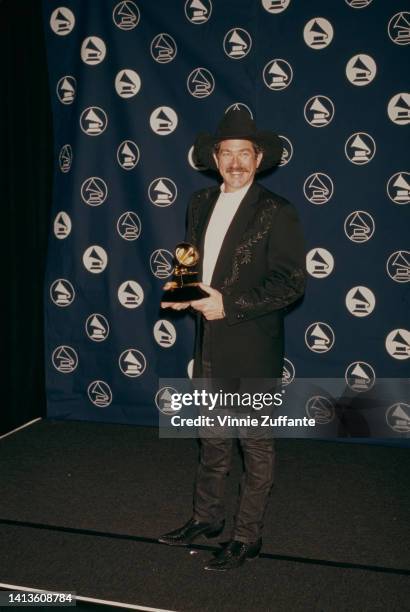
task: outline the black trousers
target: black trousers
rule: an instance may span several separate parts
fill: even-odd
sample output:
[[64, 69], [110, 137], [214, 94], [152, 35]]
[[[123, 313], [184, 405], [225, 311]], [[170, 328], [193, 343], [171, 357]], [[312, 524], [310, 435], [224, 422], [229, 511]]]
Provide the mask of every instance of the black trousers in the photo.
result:
[[[259, 431], [249, 435], [245, 432], [237, 432], [244, 457], [244, 470], [241, 481], [240, 492], [235, 518], [232, 538], [244, 542], [253, 542], [261, 537], [264, 516], [274, 478], [274, 463], [275, 455], [273, 438], [263, 434]], [[225, 508], [224, 499], [226, 478], [231, 466], [232, 452], [235, 440], [230, 432], [229, 437], [221, 435], [207, 435], [207, 427], [200, 430], [201, 449], [194, 494], [194, 519], [206, 522], [218, 522], [225, 518]], [[205, 321], [203, 333], [202, 352], [202, 377], [212, 379], [212, 365], [209, 359], [210, 350], [209, 339], [209, 327]], [[208, 429], [208, 434], [213, 433]]]

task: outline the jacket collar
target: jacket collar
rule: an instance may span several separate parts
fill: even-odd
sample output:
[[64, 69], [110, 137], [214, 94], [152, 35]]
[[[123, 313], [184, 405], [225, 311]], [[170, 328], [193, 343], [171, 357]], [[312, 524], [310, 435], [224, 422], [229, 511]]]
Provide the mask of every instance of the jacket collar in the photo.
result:
[[[246, 193], [235, 214], [222, 243], [211, 281], [211, 286], [217, 288], [230, 269], [231, 261], [234, 251], [240, 242], [246, 228], [254, 213], [254, 204], [258, 201], [261, 189], [259, 185], [254, 182]], [[202, 279], [202, 266], [204, 242], [207, 227], [215, 205], [220, 193], [220, 189], [216, 187], [212, 189], [202, 209], [202, 213], [199, 223], [199, 249], [201, 256], [201, 261], [199, 271]]]

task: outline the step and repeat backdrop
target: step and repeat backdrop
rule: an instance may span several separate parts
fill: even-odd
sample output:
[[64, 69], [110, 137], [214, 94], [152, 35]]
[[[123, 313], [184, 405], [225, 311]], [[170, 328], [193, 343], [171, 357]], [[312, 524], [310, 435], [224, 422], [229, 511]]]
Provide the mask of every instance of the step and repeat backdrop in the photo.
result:
[[[46, 351], [48, 415], [55, 417], [153, 425], [169, 399], [169, 390], [157, 386], [160, 378], [186, 378], [191, 370], [194, 327], [191, 315], [175, 315], [158, 307], [163, 286], [172, 276], [174, 247], [184, 236], [186, 207], [192, 191], [215, 183], [218, 177], [203, 173], [192, 163], [192, 144], [198, 131], [213, 131], [225, 111], [234, 105], [247, 108], [261, 129], [273, 129], [283, 139], [284, 151], [280, 168], [260, 178], [263, 185], [289, 199], [297, 207], [306, 234], [308, 283], [304, 302], [288, 315], [284, 385], [290, 385], [295, 377], [342, 379], [353, 395], [367, 394], [380, 378], [405, 379], [410, 373], [410, 176], [408, 163], [410, 111], [409, 76], [410, 12], [404, 0], [179, 0], [58, 0], [46, 0], [43, 7], [54, 129], [54, 198], [45, 289]], [[410, 432], [410, 398], [402, 396], [390, 411], [391, 422]], [[325, 417], [328, 409], [320, 400], [311, 410]]]

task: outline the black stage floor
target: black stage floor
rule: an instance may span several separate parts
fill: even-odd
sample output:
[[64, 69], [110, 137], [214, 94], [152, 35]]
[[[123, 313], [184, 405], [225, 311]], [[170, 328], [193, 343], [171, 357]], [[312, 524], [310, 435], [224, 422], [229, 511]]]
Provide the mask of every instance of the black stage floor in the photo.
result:
[[157, 429], [99, 423], [43, 420], [0, 440], [0, 585], [75, 592], [82, 597], [126, 604], [130, 609], [186, 611], [318, 611], [322, 612], [410, 610], [409, 505], [409, 449], [369, 445], [281, 439], [277, 441], [276, 479], [265, 522], [263, 554], [261, 558], [232, 572], [217, 575], [201, 568], [219, 542], [229, 539], [241, 467], [240, 455], [236, 452], [226, 490], [230, 519], [224, 534], [215, 540], [205, 540], [190, 548], [170, 548], [156, 542], [158, 535], [180, 525], [191, 516], [193, 483], [199, 450], [195, 440], [158, 439]]

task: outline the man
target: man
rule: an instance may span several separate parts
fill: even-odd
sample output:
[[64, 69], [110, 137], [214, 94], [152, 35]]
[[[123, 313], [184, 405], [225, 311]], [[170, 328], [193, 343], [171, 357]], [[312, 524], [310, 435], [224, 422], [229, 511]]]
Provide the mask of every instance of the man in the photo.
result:
[[[193, 195], [188, 210], [188, 226], [186, 240], [198, 248], [201, 258], [202, 287], [210, 296], [188, 303], [163, 302], [161, 306], [181, 310], [189, 307], [197, 312], [197, 330], [195, 346], [194, 378], [210, 378], [220, 381], [267, 379], [281, 379], [283, 364], [283, 317], [285, 309], [303, 295], [305, 281], [303, 237], [295, 208], [287, 201], [254, 182], [256, 172], [274, 167], [280, 161], [282, 150], [280, 138], [271, 132], [259, 132], [247, 110], [231, 110], [226, 113], [214, 135], [201, 134], [195, 143], [194, 156], [198, 165], [218, 171], [224, 181], [221, 187], [206, 188]], [[258, 557], [262, 544], [261, 535], [264, 514], [273, 480], [274, 449], [272, 437], [256, 436], [241, 437], [245, 468], [232, 539], [204, 568], [209, 570], [224, 571], [240, 566], [244, 561]], [[225, 479], [230, 466], [232, 439], [228, 437], [202, 437], [200, 461], [195, 490], [193, 516], [184, 526], [160, 537], [158, 541], [171, 545], [189, 545], [200, 536], [214, 537], [223, 531], [225, 515], [223, 501]]]

